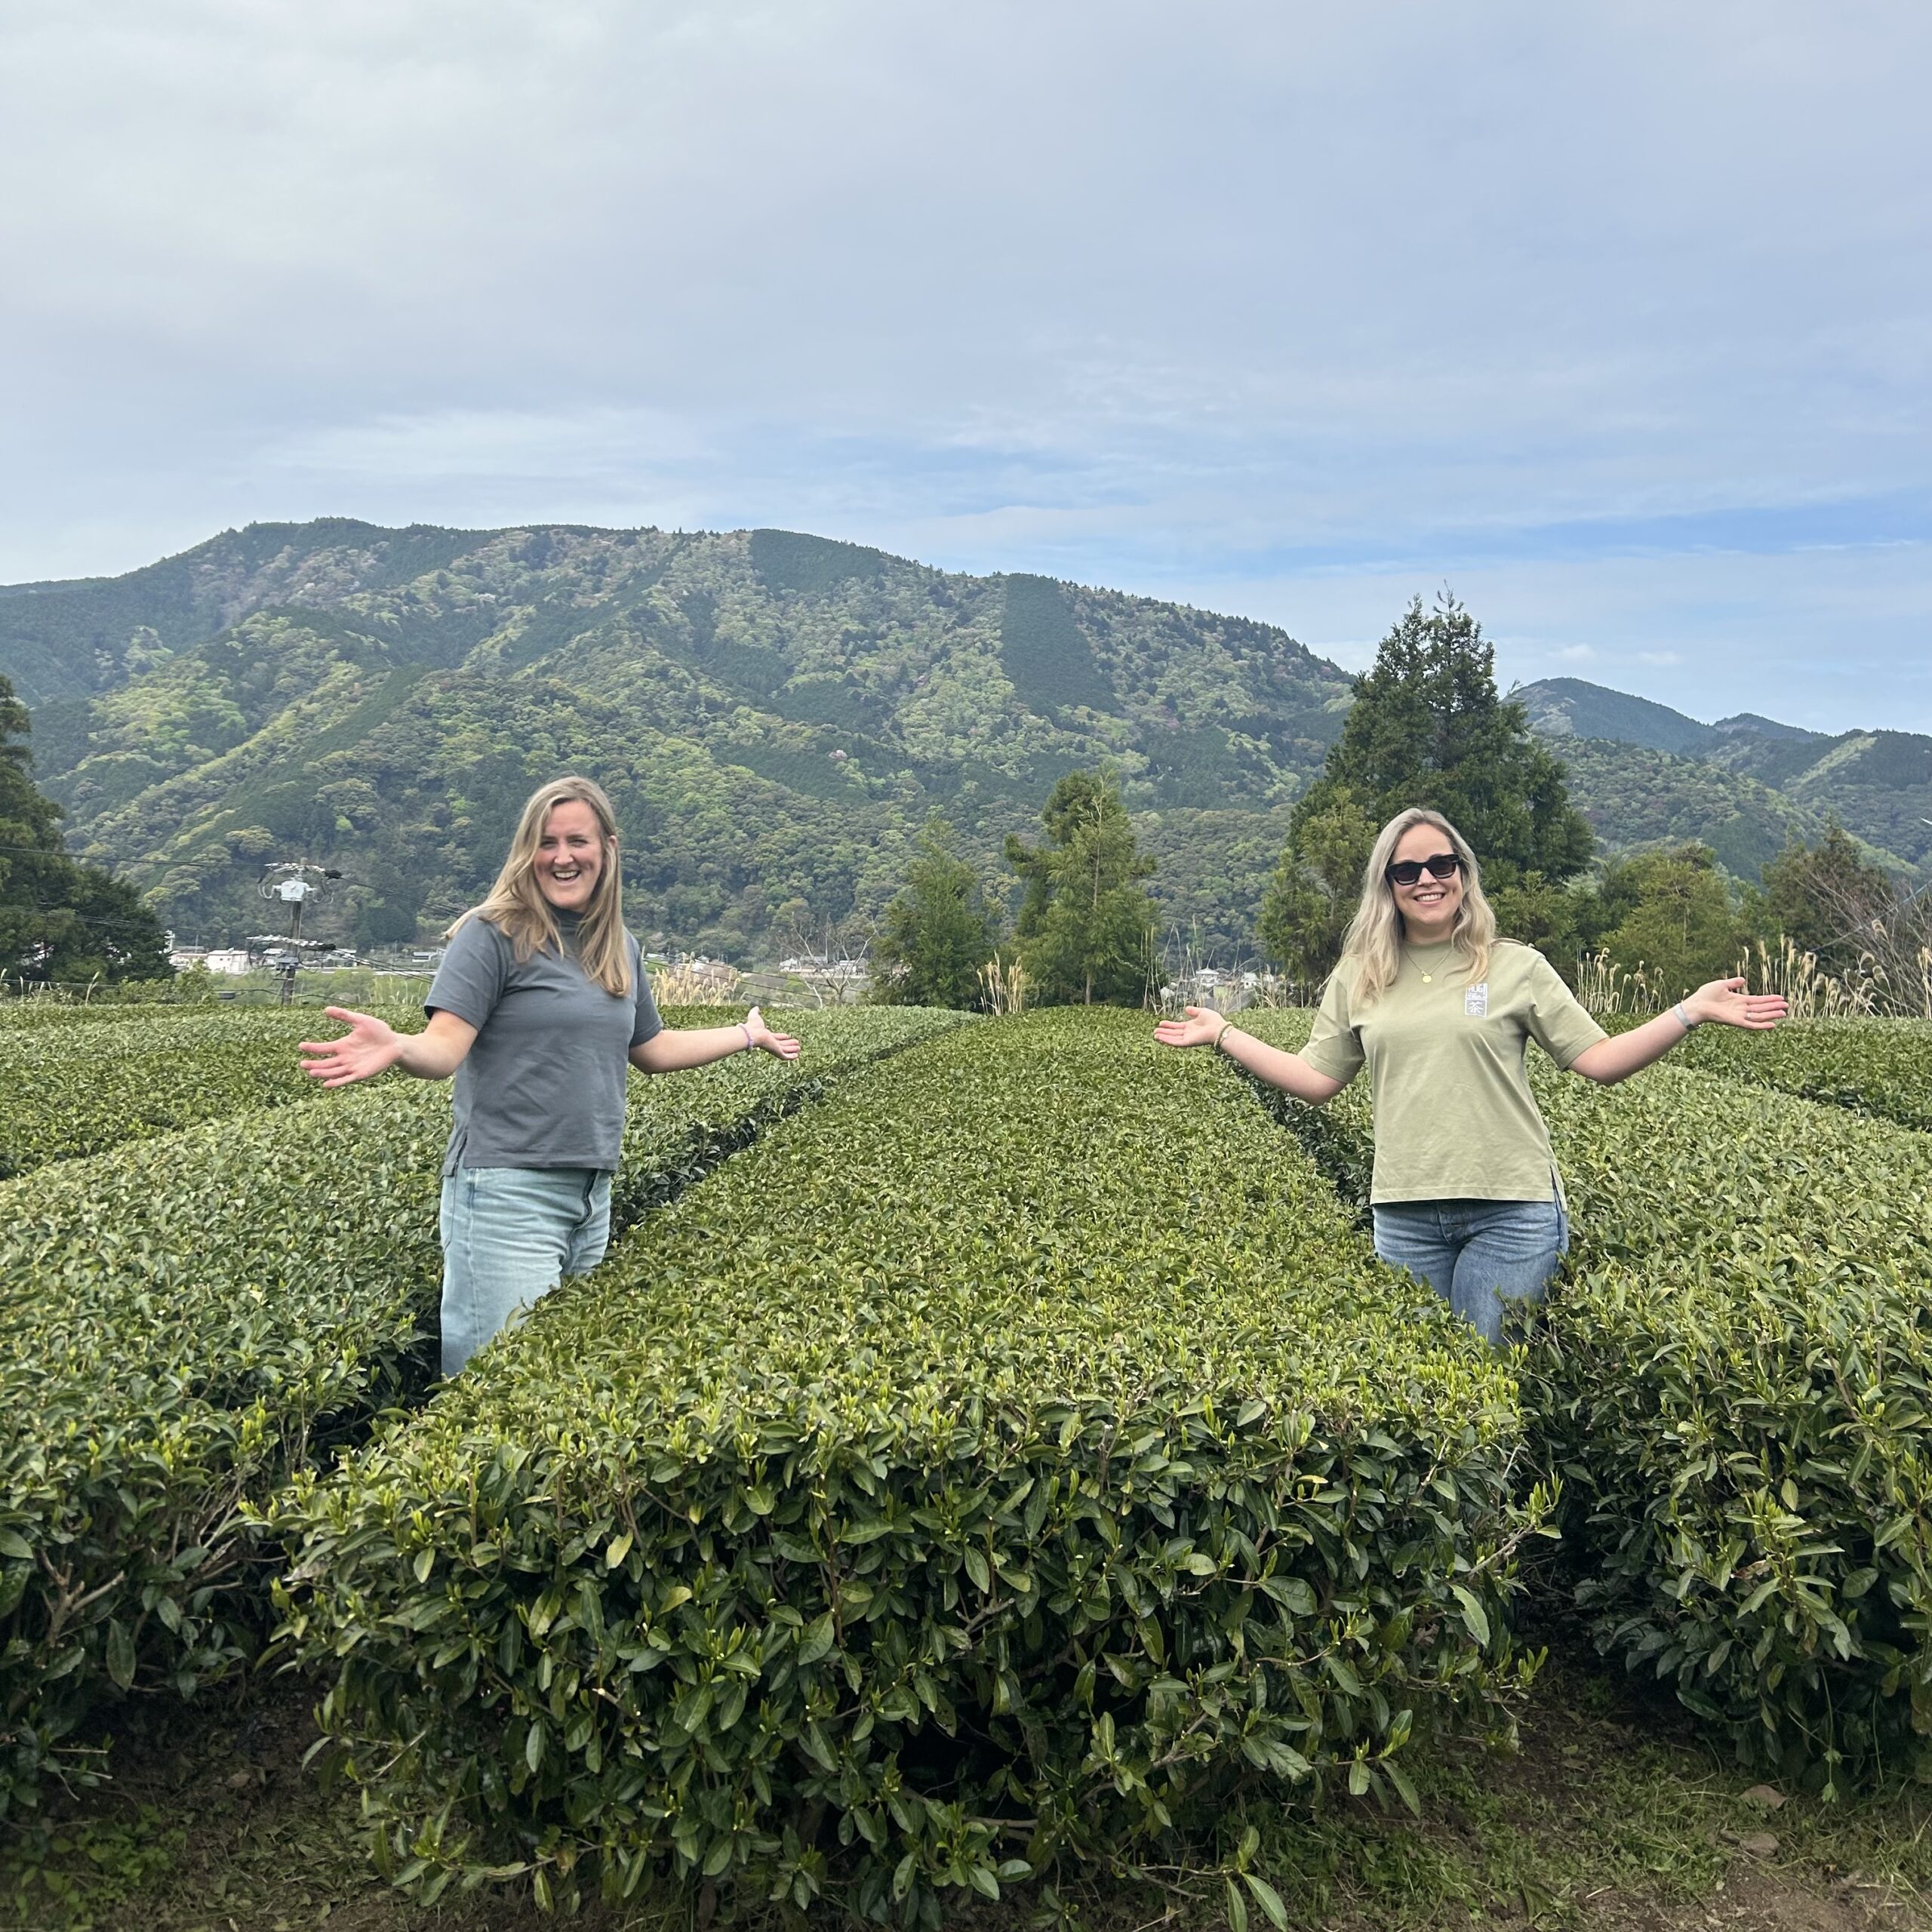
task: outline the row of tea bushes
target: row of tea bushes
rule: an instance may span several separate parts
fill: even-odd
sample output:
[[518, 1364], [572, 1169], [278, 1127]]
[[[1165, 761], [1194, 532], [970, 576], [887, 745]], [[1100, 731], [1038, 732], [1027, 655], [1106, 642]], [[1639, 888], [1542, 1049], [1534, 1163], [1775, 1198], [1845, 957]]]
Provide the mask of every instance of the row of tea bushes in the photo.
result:
[[718, 1882], [738, 1904], [831, 1897], [863, 1918], [934, 1924], [946, 1887], [986, 1894], [1078, 1853], [1126, 1858], [1242, 1779], [1407, 1785], [1396, 1754], [1425, 1709], [1503, 1724], [1514, 1666], [1504, 1620], [1518, 1418], [1512, 1377], [1446, 1314], [1383, 1272], [1308, 1158], [1213, 1066], [1155, 1048], [1141, 1017], [1074, 1012], [989, 1024], [909, 1054], [776, 1130], [481, 1357], [476, 1369], [331, 1477], [299, 1485], [281, 1529], [302, 1543], [288, 1586], [289, 1633], [309, 1662], [336, 1666], [324, 1720], [380, 1818], [391, 1870], [432, 1894], [452, 1878], [531, 1871], [540, 1900], [589, 1889], [629, 1897], [657, 1872]]
[[[31, 995], [0, 997], [0, 1037], [51, 1027], [84, 1024], [96, 1020], [127, 1020], [153, 1016], [153, 1008], [132, 1004], [96, 1004]], [[179, 1013], [203, 1011], [198, 1005], [192, 1008], [184, 1006], [174, 1010]]]
[[[329, 1025], [318, 1007], [279, 1007], [271, 1001], [202, 999], [164, 1001], [44, 999], [35, 994], [15, 999], [0, 999], [0, 1039], [61, 1028], [91, 1028], [94, 1026], [158, 1026], [170, 1020], [254, 1020], [300, 1029]], [[392, 1021], [399, 1010], [422, 1016], [420, 1004], [378, 1008]]]
[[[1778, 1094], [1661, 1065], [1607, 1091], [1532, 1059], [1570, 1195], [1576, 1246], [1564, 1280], [1525, 1331], [1525, 1420], [1565, 1488], [1564, 1528], [1601, 1644], [1672, 1683], [1681, 1700], [1755, 1757], [1829, 1780], [1841, 1762], [1894, 1760], [1932, 1725], [1932, 1143], [1922, 1134]], [[1365, 1187], [1367, 1109], [1353, 1090], [1322, 1111], [1281, 1106], [1344, 1188]], [[1284, 1015], [1254, 1026], [1291, 1047], [1306, 1036], [1305, 1017]]]
[[[0, 1030], [0, 1179], [246, 1110], [309, 1100], [321, 1090], [300, 1069], [297, 1041], [343, 1030], [320, 1014], [268, 1010], [189, 1012], [146, 1008], [128, 1023], [48, 1022]], [[408, 1017], [412, 1029], [422, 1024], [420, 1011]], [[52, 1009], [85, 1014], [95, 1008]]]
[[1903, 1019], [1851, 1019], [1792, 1021], [1767, 1037], [1713, 1026], [1702, 1027], [1681, 1051], [1681, 1064], [1862, 1112], [1922, 1131], [1932, 1129], [1932, 1021]]
[[[184, 1696], [249, 1652], [260, 1634], [269, 1570], [246, 1531], [247, 1509], [426, 1380], [439, 1272], [435, 1197], [448, 1121], [448, 1088], [405, 1081], [325, 1095], [306, 1106], [232, 1118], [0, 1184], [0, 1813], [32, 1799], [50, 1758], [91, 1705], [128, 1688], [169, 1686]], [[879, 1009], [799, 1019], [806, 1057], [793, 1068], [763, 1056], [652, 1081], [636, 1075], [614, 1214], [626, 1222], [845, 1069], [957, 1023], [960, 1016]]]
[[1659, 1068], [1610, 1093], [1552, 1078], [1540, 1084], [1583, 1235], [1571, 1278], [1533, 1337], [1525, 1379], [1547, 1456], [1562, 1469], [1589, 1573], [1583, 1595], [1604, 1644], [1675, 1684], [1684, 1702], [1730, 1732], [1742, 1748], [1786, 1767], [1891, 1758], [1932, 1723], [1932, 1143], [1921, 1134], [1737, 1083]]

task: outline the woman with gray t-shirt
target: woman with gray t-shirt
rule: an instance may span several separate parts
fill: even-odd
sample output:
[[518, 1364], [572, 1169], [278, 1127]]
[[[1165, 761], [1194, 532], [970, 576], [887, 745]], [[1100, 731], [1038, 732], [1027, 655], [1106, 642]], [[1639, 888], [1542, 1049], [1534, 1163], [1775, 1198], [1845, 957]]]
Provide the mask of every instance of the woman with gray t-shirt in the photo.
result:
[[610, 800], [593, 781], [569, 776], [541, 787], [525, 804], [503, 867], [485, 901], [458, 920], [425, 1003], [429, 1021], [421, 1034], [400, 1035], [378, 1017], [336, 1008], [325, 1010], [351, 1030], [337, 1040], [303, 1044], [306, 1071], [333, 1088], [398, 1066], [423, 1079], [456, 1077], [454, 1125], [444, 1168], [440, 1223], [442, 1248], [441, 1365], [448, 1376], [562, 1278], [589, 1272], [608, 1246], [611, 1177], [620, 1162], [628, 1066], [656, 1073], [703, 1065], [755, 1047], [790, 1060], [798, 1043], [766, 1027], [756, 1007], [740, 1026], [675, 1031], [662, 1026], [637, 943], [623, 926], [617, 831]]

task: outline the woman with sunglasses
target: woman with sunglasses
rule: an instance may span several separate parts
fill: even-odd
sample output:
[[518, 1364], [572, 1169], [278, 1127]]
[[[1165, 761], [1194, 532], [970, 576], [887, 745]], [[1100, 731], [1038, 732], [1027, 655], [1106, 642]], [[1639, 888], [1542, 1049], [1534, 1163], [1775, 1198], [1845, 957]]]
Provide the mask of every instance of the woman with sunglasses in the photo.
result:
[[1500, 1343], [1506, 1303], [1540, 1300], [1568, 1245], [1568, 1225], [1546, 1128], [1529, 1088], [1524, 1063], [1531, 1038], [1562, 1067], [1608, 1085], [1654, 1063], [1705, 1020], [1766, 1031], [1785, 1015], [1782, 996], [1749, 995], [1741, 979], [1712, 980], [1644, 1026], [1608, 1038], [1539, 951], [1499, 937], [1472, 851], [1445, 817], [1418, 808], [1401, 813], [1381, 830], [1366, 869], [1361, 899], [1306, 1048], [1289, 1054], [1251, 1036], [1211, 1009], [1192, 1008], [1156, 1028], [1157, 1039], [1177, 1048], [1213, 1044], [1254, 1075], [1314, 1106], [1330, 1100], [1366, 1065], [1371, 1076], [1374, 1129], [1372, 1211], [1377, 1253], [1431, 1286], [1493, 1344]]

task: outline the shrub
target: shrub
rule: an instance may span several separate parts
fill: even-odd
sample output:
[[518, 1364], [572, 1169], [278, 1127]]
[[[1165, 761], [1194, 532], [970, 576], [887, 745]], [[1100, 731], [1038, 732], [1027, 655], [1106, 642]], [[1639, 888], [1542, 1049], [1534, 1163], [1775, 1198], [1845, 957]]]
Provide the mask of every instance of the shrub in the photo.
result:
[[[258, 1638], [270, 1568], [246, 1531], [246, 1518], [296, 1469], [328, 1455], [377, 1411], [421, 1389], [440, 1272], [435, 1207], [448, 1120], [448, 1088], [405, 1081], [208, 1124], [0, 1184], [0, 1813], [32, 1799], [51, 1758], [91, 1706], [133, 1688], [168, 1688], [185, 1697], [250, 1651]], [[789, 1069], [763, 1056], [657, 1081], [636, 1076], [613, 1215], [628, 1223], [820, 1087], [824, 1077], [959, 1020], [903, 1010], [801, 1017], [808, 1057]]]
[[1705, 1026], [1682, 1048], [1681, 1064], [1867, 1114], [1919, 1131], [1932, 1129], [1932, 1022], [1902, 1019], [1832, 1019], [1789, 1022], [1768, 1036], [1746, 1035], [1731, 1029]]
[[[1522, 1385], [1526, 1424], [1565, 1491], [1562, 1522], [1600, 1645], [1662, 1678], [1748, 1756], [1829, 1783], [1847, 1760], [1868, 1767], [1904, 1751], [1932, 1720], [1932, 1146], [1924, 1135], [1728, 1080], [1660, 1066], [1606, 1091], [1543, 1065], [1535, 1080], [1567, 1183], [1577, 1245], [1563, 1280], [1526, 1331]], [[1368, 1111], [1352, 1092], [1322, 1112], [1282, 1107], [1346, 1186], [1361, 1180]], [[1255, 1026], [1292, 1045], [1306, 1018], [1284, 1015]]]
[[32, 994], [0, 998], [0, 1035], [104, 1020], [130, 1021], [152, 1016], [144, 1008], [101, 1002], [82, 1002]]
[[149, 1016], [129, 1025], [38, 1023], [0, 1030], [0, 1179], [238, 1112], [311, 1099], [321, 1090], [300, 1069], [294, 1043], [314, 1033], [340, 1030], [315, 1014], [215, 1012], [156, 1017]]
[[1502, 1611], [1516, 1519], [1506, 1502], [1517, 1421], [1511, 1377], [1465, 1330], [1380, 1269], [1305, 1157], [1220, 1070], [1154, 1047], [1144, 1019], [1058, 1013], [974, 1028], [908, 1055], [777, 1130], [483, 1355], [475, 1371], [333, 1475], [297, 1485], [281, 1527], [301, 1544], [286, 1598], [299, 1654], [336, 1666], [324, 1721], [379, 1819], [389, 1869], [432, 1895], [451, 1879], [530, 1871], [541, 1900], [596, 1884], [629, 1897], [660, 1870], [801, 1906], [828, 1894], [863, 1917], [934, 1924], [945, 1887], [984, 1893], [1080, 1853], [1125, 1857], [1241, 1779], [1408, 1786], [1396, 1757], [1416, 1714], [1447, 1699], [1500, 1723], [1511, 1653]]
[[1672, 1682], [1685, 1704], [1726, 1729], [1743, 1750], [1795, 1770], [1889, 1756], [1932, 1722], [1932, 1147], [1922, 1137], [1840, 1111], [1673, 1070], [1657, 1069], [1614, 1094], [1552, 1089], [1544, 1097], [1586, 1236], [1571, 1281], [1531, 1337], [1525, 1384], [1547, 1457], [1562, 1471], [1589, 1574], [1581, 1592], [1604, 1644]]

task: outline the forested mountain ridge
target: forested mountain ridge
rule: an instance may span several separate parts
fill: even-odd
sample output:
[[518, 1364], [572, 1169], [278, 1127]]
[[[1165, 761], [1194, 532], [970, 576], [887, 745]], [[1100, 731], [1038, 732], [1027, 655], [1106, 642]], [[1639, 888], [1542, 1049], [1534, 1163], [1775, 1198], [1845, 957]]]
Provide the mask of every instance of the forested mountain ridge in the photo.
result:
[[1573, 773], [1573, 789], [1602, 838], [1615, 847], [1694, 836], [1712, 845], [1727, 868], [1750, 878], [1788, 833], [1813, 838], [1833, 817], [1892, 866], [1924, 867], [1932, 854], [1932, 736], [1892, 730], [1817, 734], [1746, 712], [1708, 725], [1663, 705], [1575, 679], [1560, 678], [1516, 688], [1509, 695], [1525, 706], [1532, 727], [1558, 749]]
[[[185, 937], [227, 940], [265, 924], [254, 887], [265, 858], [301, 855], [338, 865], [346, 876], [322, 914], [324, 934], [368, 944], [435, 930], [487, 884], [521, 799], [537, 780], [572, 766], [605, 780], [623, 814], [634, 924], [669, 942], [749, 957], [849, 910], [875, 914], [900, 879], [918, 826], [938, 805], [996, 887], [1004, 833], [1027, 832], [1054, 780], [1075, 766], [1111, 764], [1158, 871], [1150, 883], [1163, 916], [1224, 953], [1250, 950], [1263, 884], [1284, 843], [1289, 805], [1318, 769], [1352, 699], [1349, 677], [1272, 626], [1034, 577], [952, 574], [855, 546], [771, 530], [716, 534], [545, 526], [478, 533], [331, 520], [251, 526], [121, 578], [0, 587], [0, 669], [32, 704], [35, 774], [67, 808], [70, 848], [125, 872]], [[1747, 713], [1709, 726], [1647, 700], [1563, 678], [1512, 693], [1568, 762], [1573, 792], [1609, 850], [1701, 839], [1746, 879], [1792, 835], [1815, 840], [1832, 814], [1897, 866], [1932, 858], [1932, 740], [1903, 733], [1810, 734]]]
[[946, 808], [989, 868], [1004, 832], [1026, 826], [1055, 778], [1075, 766], [1110, 763], [1164, 867], [1156, 881], [1168, 917], [1238, 942], [1280, 842], [1281, 811], [1319, 765], [1349, 700], [1347, 677], [1272, 626], [1034, 577], [951, 574], [851, 545], [773, 531], [711, 534], [555, 527], [471, 533], [328, 521], [250, 527], [124, 579], [15, 587], [0, 595], [0, 669], [34, 700], [37, 774], [69, 809], [69, 844], [156, 889], [162, 912], [185, 934], [224, 937], [261, 924], [252, 888], [263, 860], [296, 851], [343, 867], [332, 925], [362, 942], [408, 937], [474, 901], [500, 857], [518, 805], [534, 783], [565, 766], [591, 771], [611, 787], [625, 822], [635, 924], [681, 943], [746, 952], [786, 927], [878, 908], [897, 881], [910, 836], [934, 804]]

